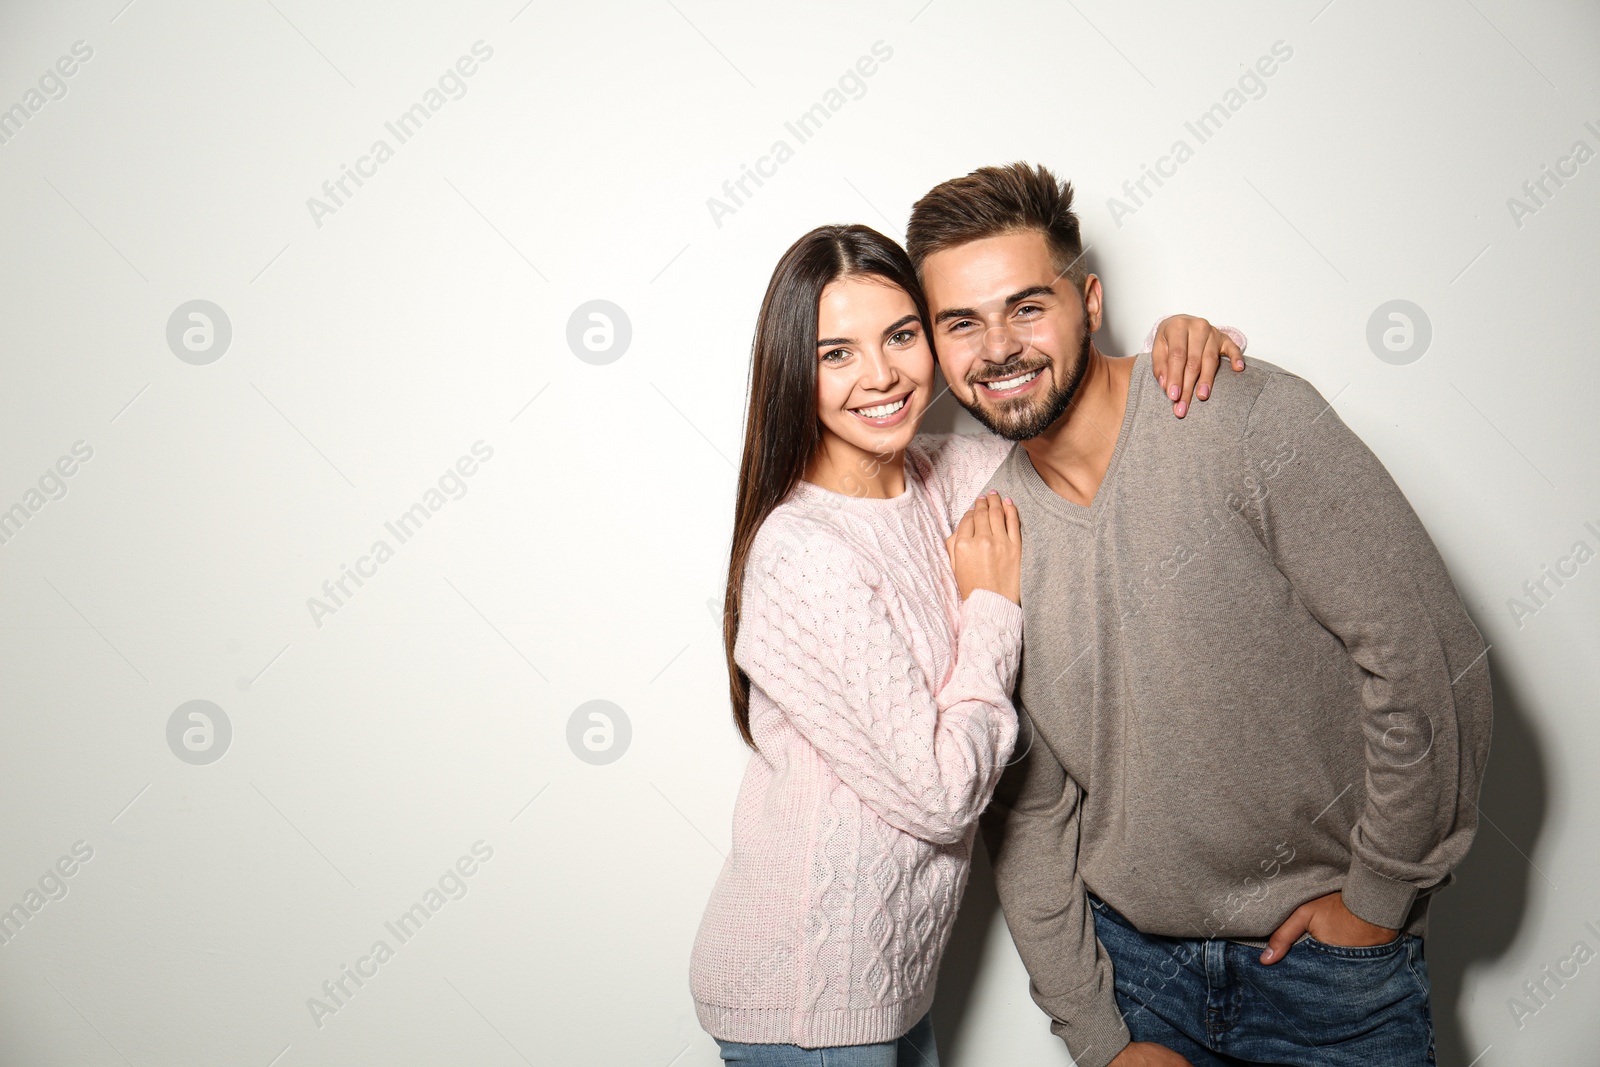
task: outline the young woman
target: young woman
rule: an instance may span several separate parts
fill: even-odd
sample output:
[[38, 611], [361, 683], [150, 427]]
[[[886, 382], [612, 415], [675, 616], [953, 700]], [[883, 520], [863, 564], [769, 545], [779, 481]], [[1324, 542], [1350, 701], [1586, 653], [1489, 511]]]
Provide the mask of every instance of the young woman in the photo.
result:
[[[910, 260], [897, 243], [864, 226], [826, 226], [806, 234], [783, 255], [769, 283], [758, 320], [724, 619], [734, 721], [753, 751], [736, 801], [732, 845], [694, 942], [690, 980], [699, 1022], [718, 1042], [724, 1062], [768, 1067], [938, 1067], [929, 1012], [938, 966], [965, 886], [976, 822], [1012, 752], [1018, 728], [1010, 697], [1021, 652], [1020, 531], [1015, 505], [992, 495], [973, 500], [1012, 445], [989, 434], [914, 437], [932, 401], [935, 361], [926, 333], [928, 311]], [[1157, 365], [1192, 391], [1197, 379], [1158, 342]], [[1197, 382], [1209, 388], [1217, 366], [1214, 338]]]

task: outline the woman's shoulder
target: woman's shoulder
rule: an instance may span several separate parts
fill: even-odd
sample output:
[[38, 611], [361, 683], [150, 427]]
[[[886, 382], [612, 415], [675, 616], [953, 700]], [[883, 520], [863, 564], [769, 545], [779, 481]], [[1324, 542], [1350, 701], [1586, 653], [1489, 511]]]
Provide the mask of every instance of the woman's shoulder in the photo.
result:
[[935, 497], [945, 506], [947, 513], [958, 503], [964, 505], [973, 499], [999, 468], [1015, 446], [1012, 442], [989, 432], [969, 433], [918, 434], [907, 448], [914, 461], [920, 463], [923, 475]]
[[792, 495], [774, 509], [762, 523], [751, 545], [747, 573], [771, 573], [779, 569], [807, 578], [817, 578], [827, 573], [848, 575], [860, 573], [867, 561], [850, 535], [843, 513], [811, 498]]

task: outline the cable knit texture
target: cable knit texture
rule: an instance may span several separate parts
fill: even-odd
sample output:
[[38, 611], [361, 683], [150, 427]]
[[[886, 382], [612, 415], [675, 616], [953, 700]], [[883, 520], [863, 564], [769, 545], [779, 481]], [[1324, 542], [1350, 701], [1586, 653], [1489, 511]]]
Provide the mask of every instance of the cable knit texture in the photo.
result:
[[984, 435], [919, 435], [906, 450], [906, 490], [891, 500], [850, 497], [804, 482], [763, 523], [745, 571], [735, 660], [751, 679], [750, 720], [759, 751], [752, 754], [735, 804], [732, 844], [695, 938], [689, 979], [700, 1024], [720, 1040], [822, 1047], [891, 1041], [908, 1031], [932, 1004], [937, 972], [966, 882], [976, 825], [1015, 743], [1017, 724], [1010, 698], [1021, 654], [1022, 609], [998, 593], [977, 589], [962, 603], [944, 549], [952, 514], [960, 515], [1010, 450], [1010, 442]]

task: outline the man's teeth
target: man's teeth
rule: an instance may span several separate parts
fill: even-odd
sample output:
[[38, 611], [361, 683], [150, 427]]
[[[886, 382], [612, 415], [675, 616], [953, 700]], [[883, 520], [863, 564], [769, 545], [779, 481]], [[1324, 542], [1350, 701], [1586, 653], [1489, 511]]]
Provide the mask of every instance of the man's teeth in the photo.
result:
[[1030, 381], [1039, 374], [1042, 367], [1015, 377], [996, 381], [988, 381], [981, 383], [986, 388], [993, 391], [1003, 391], [1018, 387]]
[[905, 398], [878, 406], [854, 409], [860, 415], [867, 418], [883, 418], [898, 412], [906, 402]]

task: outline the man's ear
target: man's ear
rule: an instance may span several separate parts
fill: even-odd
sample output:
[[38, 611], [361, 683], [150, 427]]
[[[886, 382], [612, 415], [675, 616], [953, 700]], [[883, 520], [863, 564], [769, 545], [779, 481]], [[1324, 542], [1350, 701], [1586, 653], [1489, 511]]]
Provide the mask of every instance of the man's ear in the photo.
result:
[[1103, 295], [1100, 280], [1097, 275], [1091, 273], [1084, 279], [1081, 289], [1087, 322], [1087, 330], [1091, 335], [1099, 330], [1102, 323]]

